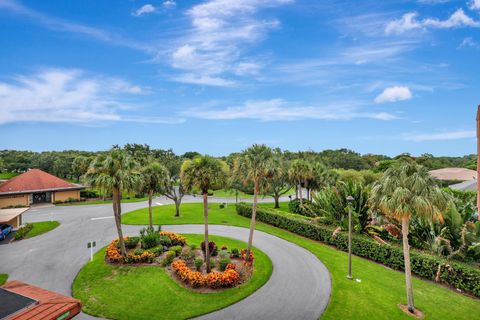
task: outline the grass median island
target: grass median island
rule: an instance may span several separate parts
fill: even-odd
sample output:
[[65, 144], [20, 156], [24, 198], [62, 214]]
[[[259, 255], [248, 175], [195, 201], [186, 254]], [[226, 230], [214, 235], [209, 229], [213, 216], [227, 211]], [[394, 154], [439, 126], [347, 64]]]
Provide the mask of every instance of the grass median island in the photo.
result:
[[[319, 242], [308, 239], [289, 232], [257, 221], [256, 229], [276, 236], [296, 244], [310, 251], [322, 261], [331, 273], [332, 279], [332, 293], [329, 304], [321, 319], [413, 319], [400, 310], [397, 305], [405, 302], [405, 282], [404, 273], [393, 270], [381, 265], [359, 257], [353, 256], [353, 276], [362, 282], [351, 281], [346, 278], [347, 270], [347, 254]], [[425, 319], [472, 319], [472, 315], [480, 313], [480, 300], [459, 294], [452, 290], [432, 282], [414, 278], [413, 284], [415, 295], [416, 306], [425, 313]], [[182, 204], [180, 218], [174, 218], [174, 205], [154, 207], [154, 218], [156, 224], [203, 224], [202, 203], [195, 204]], [[230, 204], [227, 208], [220, 209], [219, 204], [210, 203], [209, 219], [211, 224], [225, 224], [243, 227], [249, 227], [250, 219], [237, 215], [234, 204]], [[127, 224], [146, 224], [148, 220], [148, 209], [142, 209], [125, 214], [122, 221]], [[273, 204], [262, 204], [262, 206], [269, 206], [273, 208]], [[284, 203], [280, 206], [287, 208], [288, 204]]]
[[45, 221], [41, 222], [38, 222], [28, 223], [17, 231], [15, 234], [15, 240], [25, 239], [32, 238], [50, 231], [58, 227], [61, 224], [57, 221]]
[[[94, 261], [86, 264], [78, 274], [73, 284], [73, 296], [82, 301], [82, 310], [87, 313], [96, 316], [115, 319], [186, 319], [224, 308], [248, 296], [262, 286], [269, 279], [273, 269], [270, 258], [258, 249], [254, 249], [255, 257], [255, 270], [251, 279], [247, 282], [236, 287], [217, 292], [207, 293], [200, 293], [187, 289], [169, 275], [165, 269], [159, 266], [146, 266], [116, 265], [106, 264], [104, 258], [105, 250], [102, 249], [94, 255]], [[233, 239], [215, 236], [209, 236], [210, 240], [215, 242], [219, 245], [225, 245], [229, 247], [246, 248], [246, 243]], [[189, 235], [185, 235], [189, 244], [199, 244], [203, 239], [203, 235]]]

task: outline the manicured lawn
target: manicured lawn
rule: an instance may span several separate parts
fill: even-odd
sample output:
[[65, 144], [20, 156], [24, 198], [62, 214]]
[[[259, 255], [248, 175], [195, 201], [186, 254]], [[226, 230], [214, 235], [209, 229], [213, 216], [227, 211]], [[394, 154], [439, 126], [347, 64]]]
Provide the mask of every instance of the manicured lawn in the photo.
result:
[[33, 238], [34, 237], [43, 234], [52, 230], [59, 226], [61, 224], [57, 221], [44, 221], [42, 222], [36, 222], [30, 223], [34, 226], [33, 227], [26, 235], [23, 239]]
[[[85, 201], [69, 203], [55, 204], [58, 206], [65, 206], [84, 205], [105, 204], [109, 204], [112, 203], [112, 200], [94, 200], [92, 201]], [[123, 204], [124, 203], [137, 202], [145, 201], [149, 199], [145, 197], [143, 198], [138, 198], [122, 199]]]
[[0, 285], [1, 285], [5, 284], [8, 278], [8, 275], [6, 274], [0, 274]]
[[[202, 293], [194, 292], [182, 286], [170, 277], [164, 269], [158, 266], [112, 266], [104, 262], [104, 248], [95, 254], [94, 261], [86, 264], [78, 274], [73, 284], [73, 296], [82, 301], [82, 310], [89, 314], [105, 318], [122, 319], [186, 319], [221, 309], [246, 297], [262, 286], [269, 278], [272, 272], [272, 264], [269, 258], [261, 251], [254, 249], [255, 255], [255, 270], [251, 280], [242, 285], [219, 292], [209, 293]], [[230, 248], [246, 248], [246, 243], [237, 240], [214, 236], [210, 236], [212, 240], [221, 245], [225, 244]], [[190, 243], [198, 244], [203, 240], [203, 235], [185, 235]]]
[[20, 174], [17, 173], [11, 172], [0, 172], [0, 180], [7, 180], [12, 178]]
[[[235, 190], [226, 190], [220, 189], [222, 190], [218, 190], [214, 191], [214, 197], [225, 198], [234, 198], [236, 197]], [[254, 195], [247, 194], [242, 192], [238, 192], [238, 198], [241, 199], [252, 199]], [[294, 194], [294, 190], [291, 190], [284, 195], [288, 196], [290, 194]], [[268, 196], [260, 195], [259, 198], [269, 198], [274, 199], [270, 196]]]
[[[320, 243], [271, 226], [263, 223], [257, 223], [256, 229], [279, 237], [296, 244], [312, 252], [326, 265], [332, 276], [333, 287], [330, 304], [321, 319], [412, 319], [400, 310], [397, 305], [406, 302], [404, 274], [390, 269], [362, 258], [353, 257], [353, 273], [355, 278], [361, 279], [361, 282], [346, 280], [347, 266], [347, 254]], [[413, 282], [416, 306], [424, 312], [426, 319], [472, 319], [472, 315], [480, 313], [480, 300], [461, 295], [441, 285], [415, 278]], [[182, 204], [180, 218], [174, 218], [174, 206], [169, 206], [154, 207], [154, 220], [156, 224], [174, 224], [203, 223], [202, 203], [195, 204]], [[248, 227], [250, 220], [236, 214], [234, 205], [230, 205], [224, 209], [220, 209], [218, 205], [211, 203], [209, 216], [211, 224], [226, 224], [244, 227]], [[142, 209], [124, 215], [123, 223], [138, 224], [147, 224], [148, 216], [146, 209]]]

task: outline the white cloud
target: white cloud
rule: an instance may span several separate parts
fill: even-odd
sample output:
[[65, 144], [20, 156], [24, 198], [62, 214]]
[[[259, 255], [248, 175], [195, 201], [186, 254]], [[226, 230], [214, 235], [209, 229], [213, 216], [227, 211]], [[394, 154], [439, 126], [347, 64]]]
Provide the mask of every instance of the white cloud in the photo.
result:
[[168, 0], [163, 2], [162, 6], [167, 9], [171, 9], [175, 7], [176, 6], [176, 2], [171, 0]]
[[289, 102], [282, 99], [271, 99], [269, 100], [259, 100], [247, 101], [242, 105], [219, 108], [218, 107], [194, 108], [185, 111], [182, 115], [186, 117], [192, 117], [211, 120], [223, 120], [252, 119], [262, 121], [286, 121], [310, 119], [325, 120], [349, 120], [357, 118], [366, 118], [380, 120], [391, 120], [399, 118], [393, 114], [382, 112], [373, 112], [365, 111], [358, 105], [353, 102], [346, 102], [323, 106], [304, 106]]
[[480, 0], [471, 0], [469, 4], [469, 8], [472, 10], [480, 10]]
[[419, 22], [416, 18], [419, 14], [415, 12], [411, 12], [403, 15], [402, 18], [388, 22], [385, 28], [385, 33], [388, 34], [397, 33], [395, 34], [400, 34], [410, 30], [419, 29], [423, 27], [421, 22]]
[[190, 84], [205, 85], [209, 86], [226, 87], [231, 87], [235, 85], [234, 81], [217, 77], [205, 75], [189, 74], [181, 74], [181, 75], [174, 77], [173, 80], [178, 82]]
[[408, 100], [412, 98], [412, 94], [409, 88], [405, 86], [392, 86], [394, 87], [389, 87], [384, 89], [382, 93], [377, 96], [374, 101], [377, 103], [393, 102], [405, 100]]
[[473, 138], [476, 136], [476, 132], [473, 130], [458, 130], [460, 131], [455, 131], [439, 133], [418, 134], [410, 135], [405, 135], [404, 140], [417, 142], [434, 141], [454, 140], [463, 139]]
[[126, 81], [121, 79], [89, 74], [80, 70], [64, 69], [49, 69], [34, 74], [15, 76], [11, 82], [0, 82], [0, 124], [16, 122], [68, 122], [88, 124], [92, 122], [119, 121], [152, 122], [170, 122], [181, 121], [181, 119], [155, 118], [145, 118], [129, 115], [127, 111], [138, 107], [134, 104], [126, 103], [131, 95], [141, 94], [145, 91], [139, 86], [133, 85]]
[[[177, 40], [174, 49], [170, 51], [170, 57], [171, 66], [184, 72], [190, 76], [194, 74], [196, 79], [224, 78], [230, 75], [242, 76], [256, 74], [262, 65], [245, 57], [250, 46], [263, 39], [268, 31], [279, 26], [279, 22], [274, 19], [265, 20], [257, 18], [256, 13], [262, 9], [279, 6], [292, 2], [292, 0], [248, 0], [242, 1], [220, 0], [211, 0], [192, 7], [186, 14], [190, 20], [192, 27], [184, 36]], [[230, 80], [225, 82], [228, 86], [234, 81]], [[173, 79], [184, 79], [180, 76]], [[205, 84], [211, 81], [207, 80]]]
[[145, 14], [152, 13], [156, 11], [156, 8], [151, 4], [146, 4], [144, 5], [132, 12], [132, 15], [137, 17], [141, 16]]
[[457, 9], [447, 20], [440, 20], [437, 18], [428, 18], [421, 20], [417, 20], [418, 13], [414, 12], [410, 12], [403, 15], [402, 18], [388, 22], [385, 27], [385, 32], [387, 35], [392, 34], [401, 34], [411, 30], [431, 28], [438, 28], [442, 29], [464, 27], [480, 27], [480, 22], [473, 19], [464, 13], [463, 9]]
[[463, 39], [458, 48], [468, 48], [466, 47], [475, 48], [480, 48], [480, 44], [474, 40], [474, 39], [470, 37], [467, 37]]

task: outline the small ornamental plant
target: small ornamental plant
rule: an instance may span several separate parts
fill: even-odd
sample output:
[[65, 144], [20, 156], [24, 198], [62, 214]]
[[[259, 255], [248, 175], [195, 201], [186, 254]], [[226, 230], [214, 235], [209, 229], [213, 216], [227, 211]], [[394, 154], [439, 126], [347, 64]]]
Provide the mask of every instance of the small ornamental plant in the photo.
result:
[[191, 270], [186, 263], [186, 262], [180, 259], [176, 259], [171, 265], [171, 268], [181, 281], [195, 288], [206, 287], [213, 289], [224, 288], [232, 287], [239, 283], [241, 279], [239, 274], [235, 270], [231, 268], [227, 269], [223, 272], [212, 272], [204, 276], [201, 272]]
[[163, 231], [159, 233], [161, 235], [159, 236], [164, 236], [168, 237], [171, 241], [171, 244], [174, 246], [184, 246], [186, 243], [186, 238], [176, 233], [172, 232]]
[[250, 251], [250, 254], [247, 260], [247, 251], [246, 249], [242, 249], [240, 255], [242, 259], [246, 265], [252, 265], [254, 260], [254, 256], [253, 251]]

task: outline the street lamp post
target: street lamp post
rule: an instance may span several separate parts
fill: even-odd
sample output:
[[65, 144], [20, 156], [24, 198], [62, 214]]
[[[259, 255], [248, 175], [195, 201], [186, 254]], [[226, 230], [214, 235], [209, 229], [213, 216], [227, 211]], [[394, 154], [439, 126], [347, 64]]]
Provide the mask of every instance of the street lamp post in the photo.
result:
[[352, 243], [352, 205], [354, 200], [355, 200], [352, 196], [348, 196], [346, 199], [348, 204], [348, 273], [347, 278], [349, 279], [353, 279], [352, 272], [352, 263], [351, 259]]

